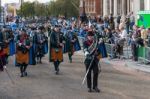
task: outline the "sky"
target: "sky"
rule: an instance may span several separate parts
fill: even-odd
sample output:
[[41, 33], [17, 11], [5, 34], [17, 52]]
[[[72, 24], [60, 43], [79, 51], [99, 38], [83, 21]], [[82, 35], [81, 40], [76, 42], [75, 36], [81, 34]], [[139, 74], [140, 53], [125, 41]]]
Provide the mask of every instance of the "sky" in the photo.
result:
[[[20, 1], [18, 0], [1, 0], [3, 6], [5, 3], [18, 3]], [[37, 0], [40, 2], [44, 3], [49, 1], [51, 0]], [[36, 1], [34, 0], [23, 0], [26, 1]]]

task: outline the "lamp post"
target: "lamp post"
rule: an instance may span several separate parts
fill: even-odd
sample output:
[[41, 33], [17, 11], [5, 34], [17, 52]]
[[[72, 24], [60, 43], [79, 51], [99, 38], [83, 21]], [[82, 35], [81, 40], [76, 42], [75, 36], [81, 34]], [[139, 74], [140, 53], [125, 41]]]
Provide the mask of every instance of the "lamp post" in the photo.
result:
[[5, 27], [5, 12], [3, 7], [2, 11], [3, 9], [3, 21]]
[[[0, 19], [3, 19], [2, 18], [2, 12], [1, 14], [2, 11], [1, 0], [0, 1]], [[2, 20], [0, 20], [1, 23]]]
[[83, 0], [81, 1], [82, 5], [81, 4], [82, 11], [80, 16], [81, 22], [81, 23], [86, 22], [87, 22], [87, 18], [85, 8], [85, 1]]
[[54, 0], [53, 1], [53, 8], [54, 12], [53, 14], [55, 17], [55, 4]]
[[22, 21], [23, 14], [22, 7], [23, 0], [21, 0], [21, 23]]
[[5, 22], [5, 7], [2, 7], [2, 0], [0, 0], [0, 22], [3, 22], [4, 27], [6, 23]]

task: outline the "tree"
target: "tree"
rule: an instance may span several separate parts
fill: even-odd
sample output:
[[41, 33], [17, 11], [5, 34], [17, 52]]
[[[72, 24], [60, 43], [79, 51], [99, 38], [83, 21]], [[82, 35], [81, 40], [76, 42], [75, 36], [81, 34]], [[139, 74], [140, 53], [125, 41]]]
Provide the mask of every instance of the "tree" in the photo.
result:
[[56, 0], [55, 2], [53, 1], [51, 2], [49, 6], [50, 6], [51, 10], [52, 11], [50, 11], [52, 16], [56, 16], [63, 15], [67, 17], [76, 16], [78, 16], [79, 8], [78, 10], [79, 6], [79, 0]]
[[17, 14], [21, 16], [27, 17], [31, 17], [34, 16], [34, 3], [26, 2], [24, 4], [23, 2], [21, 9], [17, 11]]
[[40, 17], [45, 16], [57, 16], [62, 15], [67, 17], [78, 16], [79, 14], [79, 0], [55, 0], [57, 1], [52, 1], [46, 4], [39, 3], [38, 1], [32, 2], [34, 3], [28, 2], [24, 2], [22, 5], [21, 9], [17, 11], [18, 13], [18, 15], [26, 17], [31, 17], [36, 16]]

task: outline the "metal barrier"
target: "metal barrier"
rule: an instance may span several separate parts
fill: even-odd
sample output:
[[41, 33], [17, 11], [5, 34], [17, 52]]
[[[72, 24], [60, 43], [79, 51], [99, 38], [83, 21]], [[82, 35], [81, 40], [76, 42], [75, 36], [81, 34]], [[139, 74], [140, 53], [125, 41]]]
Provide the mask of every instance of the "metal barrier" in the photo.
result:
[[108, 56], [111, 58], [114, 58], [115, 53], [114, 48], [114, 44], [111, 44], [105, 43], [106, 48]]
[[[123, 48], [123, 55], [117, 55], [115, 51], [115, 46], [116, 45], [112, 44], [105, 43], [106, 48], [107, 52], [107, 53], [111, 59], [115, 58], [115, 56], [119, 56], [123, 58], [128, 59], [132, 56], [131, 47], [129, 46], [128, 45], [126, 41]], [[80, 42], [81, 49], [83, 49], [83, 43], [85, 39], [86, 38], [82, 37], [78, 36], [79, 44]]]
[[[138, 50], [138, 62], [141, 62], [145, 64], [150, 63], [150, 47], [139, 47]], [[107, 53], [111, 59], [116, 58], [114, 57], [119, 55], [116, 55], [115, 49], [115, 45], [113, 44], [111, 44], [105, 43], [106, 48], [107, 52]], [[123, 55], [119, 56], [124, 58], [126, 59], [130, 59], [132, 56], [132, 54], [131, 47], [125, 44], [125, 46], [123, 48]]]
[[132, 56], [132, 54], [130, 46], [129, 47], [126, 43], [125, 46], [123, 48], [123, 54], [122, 55], [118, 55], [115, 50], [116, 50], [115, 44], [111, 44], [105, 43], [106, 48], [107, 52], [107, 53], [111, 59], [115, 58], [117, 56], [118, 58], [118, 56], [123, 58], [128, 59]]

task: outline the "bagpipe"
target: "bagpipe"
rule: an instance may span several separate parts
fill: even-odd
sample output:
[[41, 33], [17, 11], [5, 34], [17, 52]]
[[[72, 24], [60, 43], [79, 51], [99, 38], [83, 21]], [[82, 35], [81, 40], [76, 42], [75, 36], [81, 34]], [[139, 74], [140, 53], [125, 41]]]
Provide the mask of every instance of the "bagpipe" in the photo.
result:
[[93, 53], [96, 51], [101, 54], [101, 58], [106, 58], [107, 57], [107, 53], [106, 49], [105, 44], [102, 37], [100, 35], [99, 37], [99, 32], [95, 31], [94, 32], [94, 36], [93, 43], [86, 49], [89, 53], [89, 55], [95, 54]]
[[17, 46], [17, 50], [23, 52], [21, 53], [25, 54], [29, 51], [28, 47], [27, 49], [25, 45], [20, 45], [22, 46]]
[[98, 37], [97, 33], [95, 33], [94, 37], [93, 41], [94, 40], [92, 44], [90, 44], [92, 45], [88, 47], [88, 49], [90, 56], [93, 52], [94, 54], [95, 49], [96, 50], [98, 46]]
[[97, 51], [98, 47], [98, 45], [99, 39], [98, 41], [98, 36], [95, 32], [93, 42], [92, 43], [88, 48], [84, 49], [84, 52], [86, 57], [84, 62], [85, 64], [89, 64], [89, 66], [86, 73], [82, 82], [82, 86], [84, 84], [87, 76], [94, 61], [98, 50]]
[[[97, 57], [98, 53], [102, 56], [100, 57], [103, 58], [107, 57], [107, 53], [106, 49], [105, 44], [101, 39], [102, 38], [99, 38], [98, 34], [95, 30], [94, 37], [94, 39], [92, 40], [94, 40], [92, 44], [85, 50], [84, 49], [86, 57], [85, 62], [85, 64], [87, 60], [89, 65], [89, 66], [86, 73], [82, 82], [83, 85], [85, 81], [88, 74], [93, 63], [96, 58], [94, 57]], [[101, 72], [101, 67], [99, 62], [98, 66], [99, 64], [99, 72]], [[86, 52], [88, 51], [88, 53], [86, 56]]]

